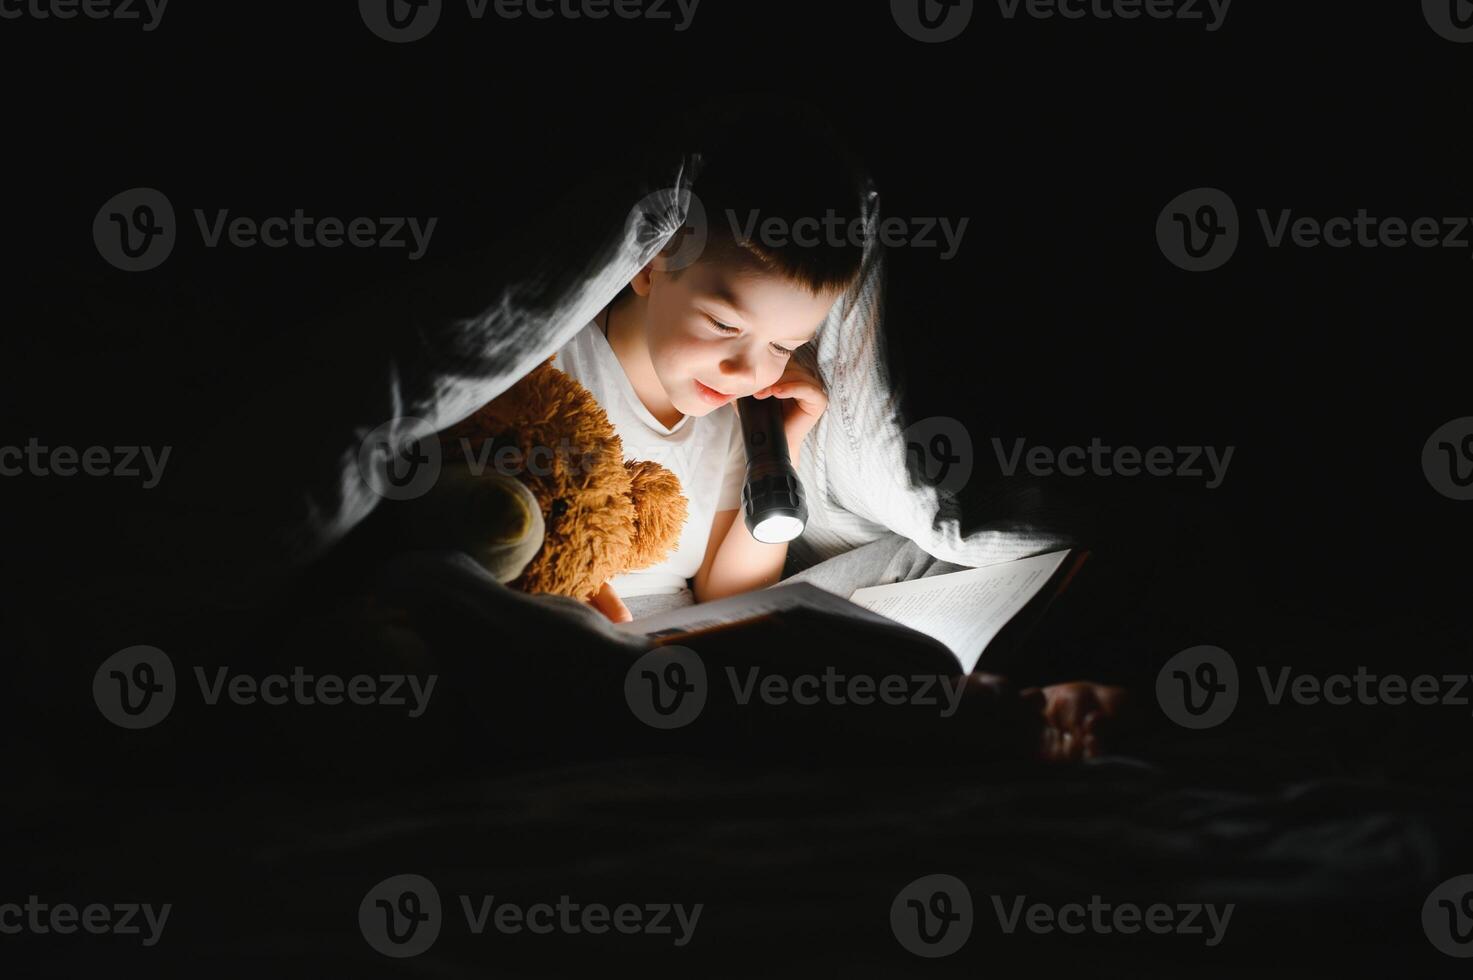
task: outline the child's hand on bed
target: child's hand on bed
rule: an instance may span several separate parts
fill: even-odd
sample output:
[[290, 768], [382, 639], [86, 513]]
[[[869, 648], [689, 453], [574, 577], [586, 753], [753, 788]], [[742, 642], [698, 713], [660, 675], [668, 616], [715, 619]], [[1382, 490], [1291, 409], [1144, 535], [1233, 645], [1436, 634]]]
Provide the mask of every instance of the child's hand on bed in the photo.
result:
[[610, 583], [606, 581], [592, 599], [588, 600], [589, 604], [604, 614], [613, 622], [627, 622], [632, 620], [632, 615], [627, 607], [617, 595]]
[[1069, 762], [1095, 757], [1110, 749], [1112, 736], [1118, 733], [1131, 718], [1129, 695], [1125, 688], [1077, 681], [1023, 690], [1019, 696], [1038, 709], [1044, 723], [1039, 754], [1042, 760], [1052, 762]]
[[790, 457], [796, 464], [803, 439], [814, 426], [827, 408], [828, 398], [819, 381], [814, 375], [791, 358], [783, 374], [777, 382], [754, 393], [753, 397], [760, 399], [770, 396], [788, 400], [783, 406], [785, 435], [788, 443]]

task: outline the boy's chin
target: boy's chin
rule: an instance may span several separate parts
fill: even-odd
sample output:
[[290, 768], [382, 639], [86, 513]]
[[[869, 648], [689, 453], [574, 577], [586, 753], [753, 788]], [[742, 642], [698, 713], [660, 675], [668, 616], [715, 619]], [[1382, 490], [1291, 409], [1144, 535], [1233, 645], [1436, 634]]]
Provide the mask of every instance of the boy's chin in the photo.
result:
[[721, 407], [711, 405], [698, 400], [692, 400], [689, 404], [676, 406], [678, 410], [685, 415], [699, 417], [709, 414]]
[[[697, 396], [691, 396], [679, 402], [672, 401], [677, 409], [683, 414], [697, 417], [706, 415], [726, 406], [724, 405], [714, 405]], [[726, 405], [734, 404], [731, 400]]]

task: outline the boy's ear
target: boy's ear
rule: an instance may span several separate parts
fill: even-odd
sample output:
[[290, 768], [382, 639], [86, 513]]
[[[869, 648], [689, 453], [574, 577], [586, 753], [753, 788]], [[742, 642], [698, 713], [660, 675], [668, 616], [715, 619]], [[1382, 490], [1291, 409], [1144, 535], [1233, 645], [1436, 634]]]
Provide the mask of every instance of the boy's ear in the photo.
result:
[[630, 281], [630, 286], [636, 294], [642, 297], [648, 296], [651, 289], [653, 272], [657, 270], [664, 272], [664, 260], [663, 256], [658, 255], [636, 273]]

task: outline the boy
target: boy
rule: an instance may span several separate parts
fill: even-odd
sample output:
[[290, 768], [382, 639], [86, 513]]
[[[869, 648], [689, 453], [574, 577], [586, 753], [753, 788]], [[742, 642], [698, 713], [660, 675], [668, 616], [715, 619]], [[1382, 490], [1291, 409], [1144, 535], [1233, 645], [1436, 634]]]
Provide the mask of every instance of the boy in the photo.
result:
[[[804, 439], [826, 409], [827, 399], [819, 379], [795, 361], [794, 351], [811, 340], [832, 306], [859, 274], [863, 243], [846, 237], [850, 220], [859, 217], [860, 172], [830, 138], [793, 126], [781, 139], [770, 120], [762, 129], [744, 129], [741, 140], [715, 150], [693, 187], [705, 216], [706, 241], [695, 261], [672, 262], [682, 243], [681, 233], [633, 279], [627, 288], [557, 353], [556, 365], [583, 383], [607, 412], [624, 445], [625, 457], [657, 461], [677, 474], [688, 502], [688, 517], [675, 552], [656, 566], [616, 577], [604, 585], [593, 604], [616, 622], [633, 618], [626, 598], [642, 615], [673, 606], [709, 601], [775, 584], [781, 576], [788, 544], [765, 544], [752, 539], [739, 510], [747, 460], [734, 400], [746, 396], [783, 398], [784, 430], [795, 465]], [[796, 233], [833, 214], [845, 233], [827, 236]], [[763, 234], [763, 225], [774, 220], [784, 232]]]
[[[784, 431], [792, 461], [798, 463], [803, 439], [828, 407], [821, 381], [795, 360], [794, 351], [811, 341], [829, 310], [860, 274], [864, 243], [851, 234], [862, 197], [861, 170], [824, 128], [806, 120], [750, 115], [747, 122], [727, 119], [730, 140], [714, 149], [692, 188], [705, 218], [706, 241], [693, 262], [681, 250], [684, 228], [584, 329], [559, 350], [555, 364], [584, 384], [607, 413], [628, 458], [653, 460], [676, 472], [688, 501], [688, 516], [675, 552], [656, 566], [615, 577], [604, 585], [591, 603], [616, 623], [669, 608], [763, 588], [780, 581], [788, 545], [756, 542], [739, 514], [747, 458], [734, 401], [743, 396], [783, 398]], [[1125, 691], [1077, 681], [1023, 692], [1020, 703], [1042, 729], [1039, 755], [1063, 761], [1094, 755], [1103, 749], [1102, 734], [1124, 714]], [[975, 676], [968, 686], [982, 692], [992, 682]]]

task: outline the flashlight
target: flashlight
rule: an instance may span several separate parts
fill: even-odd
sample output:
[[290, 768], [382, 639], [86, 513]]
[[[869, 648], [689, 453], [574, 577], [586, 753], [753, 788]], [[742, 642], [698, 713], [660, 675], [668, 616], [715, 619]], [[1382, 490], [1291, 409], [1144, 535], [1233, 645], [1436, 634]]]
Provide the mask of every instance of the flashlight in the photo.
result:
[[760, 400], [748, 395], [737, 400], [736, 404], [742, 428], [748, 463], [742, 497], [745, 524], [754, 539], [764, 543], [781, 543], [802, 535], [808, 516], [801, 483], [790, 458], [782, 421], [782, 401], [774, 397]]

